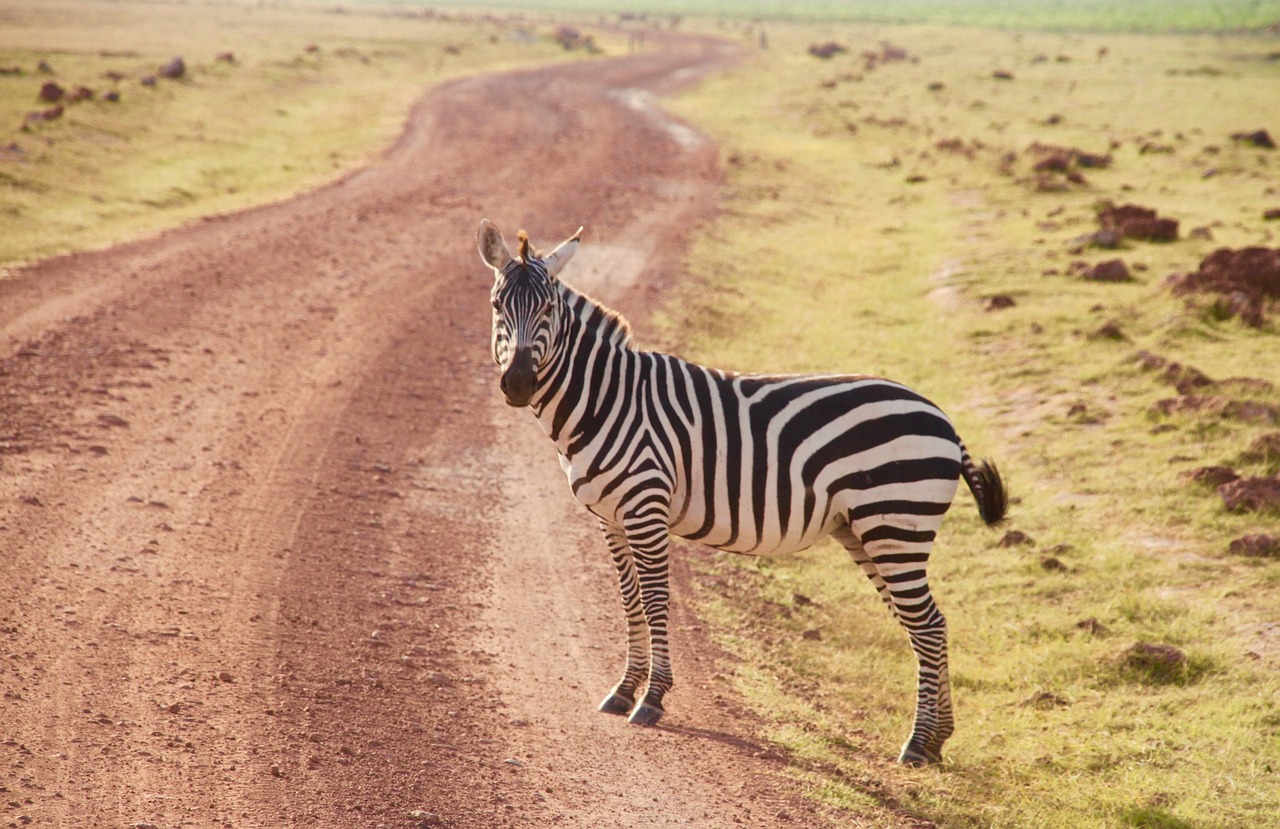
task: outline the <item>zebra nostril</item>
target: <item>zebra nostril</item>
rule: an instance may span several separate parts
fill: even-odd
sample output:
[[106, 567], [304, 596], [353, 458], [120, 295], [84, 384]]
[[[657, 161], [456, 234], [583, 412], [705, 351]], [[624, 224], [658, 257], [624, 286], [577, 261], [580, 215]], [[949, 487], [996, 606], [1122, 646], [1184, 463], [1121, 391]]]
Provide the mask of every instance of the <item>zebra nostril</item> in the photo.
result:
[[502, 384], [502, 390], [509, 406], [520, 407], [527, 405], [534, 389], [532, 379], [521, 374], [514, 376], [507, 375]]
[[531, 350], [526, 349], [518, 349], [510, 363], [500, 378], [500, 387], [509, 406], [518, 407], [527, 405], [533, 393], [536, 378]]

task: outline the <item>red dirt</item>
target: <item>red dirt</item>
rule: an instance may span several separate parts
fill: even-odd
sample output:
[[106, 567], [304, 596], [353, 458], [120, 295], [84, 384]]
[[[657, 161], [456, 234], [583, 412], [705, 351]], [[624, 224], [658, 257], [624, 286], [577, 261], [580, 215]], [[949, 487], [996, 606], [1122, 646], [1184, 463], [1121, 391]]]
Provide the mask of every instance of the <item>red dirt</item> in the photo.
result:
[[1227, 317], [1239, 317], [1252, 327], [1261, 327], [1265, 324], [1267, 304], [1280, 298], [1280, 248], [1251, 247], [1240, 249], [1220, 248], [1201, 261], [1198, 271], [1176, 277], [1172, 280], [1175, 293], [1208, 292], [1221, 294], [1217, 307]]
[[1156, 210], [1131, 204], [1117, 205], [1108, 202], [1098, 211], [1097, 218], [1103, 230], [1112, 231], [1124, 238], [1156, 242], [1172, 242], [1178, 239], [1179, 220], [1159, 217]]
[[1280, 475], [1276, 476], [1241, 478], [1221, 484], [1217, 489], [1226, 509], [1233, 512], [1259, 512], [1280, 510]]
[[649, 108], [635, 90], [660, 92], [733, 60], [721, 44], [689, 40], [638, 56], [455, 82], [431, 91], [413, 111], [403, 138], [379, 163], [306, 197], [166, 233], [142, 242], [45, 261], [0, 284], [0, 779], [6, 823], [61, 826], [490, 827], [826, 826], [720, 677], [704, 626], [686, 610], [676, 612], [678, 684], [662, 727], [642, 730], [593, 710], [623, 667], [623, 622], [607, 552], [587, 514], [572, 503], [552, 451], [529, 416], [503, 406], [488, 354], [488, 278], [472, 242], [482, 215], [549, 245], [585, 223], [586, 243], [567, 276], [637, 316], [672, 279], [690, 228], [714, 209], [715, 147]]

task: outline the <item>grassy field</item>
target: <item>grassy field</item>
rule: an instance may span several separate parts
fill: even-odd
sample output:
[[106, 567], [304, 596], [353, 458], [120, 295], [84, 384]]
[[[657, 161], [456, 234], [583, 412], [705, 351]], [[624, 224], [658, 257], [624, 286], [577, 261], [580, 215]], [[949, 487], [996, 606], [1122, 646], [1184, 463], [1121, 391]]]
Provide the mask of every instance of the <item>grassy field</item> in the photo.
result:
[[[454, 76], [564, 58], [566, 53], [551, 41], [548, 22], [402, 11], [369, 6], [343, 12], [322, 4], [199, 3], [78, 0], [0, 0], [0, 131], [0, 265], [116, 241], [210, 213], [227, 212], [310, 189], [376, 157], [400, 131], [410, 104], [427, 86]], [[53, 81], [70, 94], [83, 85], [91, 97], [75, 103], [38, 101], [41, 86]], [[175, 56], [182, 56], [187, 71], [178, 79], [158, 78], [152, 87], [140, 83]], [[26, 122], [27, 116], [61, 105], [61, 118]], [[114, 90], [119, 101], [103, 99]]]
[[[1165, 277], [1193, 270], [1215, 248], [1280, 244], [1263, 210], [1280, 206], [1280, 153], [1232, 140], [1231, 132], [1280, 128], [1280, 72], [1275, 38], [1027, 33], [952, 28], [852, 26], [770, 28], [770, 50], [675, 101], [674, 109], [721, 141], [726, 182], [724, 214], [707, 228], [657, 335], [656, 343], [718, 367], [770, 371], [851, 371], [887, 375], [922, 390], [951, 413], [972, 452], [997, 458], [1015, 494], [1011, 525], [1026, 542], [1002, 547], [963, 494], [942, 532], [931, 571], [937, 597], [950, 622], [958, 728], [943, 768], [908, 771], [890, 765], [911, 724], [915, 667], [904, 636], [843, 552], [831, 542], [795, 558], [765, 561], [701, 554], [698, 596], [740, 662], [730, 680], [772, 724], [768, 736], [789, 750], [815, 798], [874, 820], [882, 804], [948, 827], [1280, 827], [1280, 560], [1231, 554], [1230, 540], [1280, 528], [1277, 513], [1229, 513], [1216, 493], [1184, 477], [1201, 466], [1226, 463], [1247, 476], [1276, 473], [1275, 451], [1248, 451], [1277, 428], [1280, 346], [1274, 317], [1257, 329], [1224, 317], [1211, 298], [1173, 296]], [[1140, 204], [1180, 221], [1179, 240], [1163, 244], [1126, 240], [1114, 251], [1092, 246], [1103, 201]], [[1197, 410], [1172, 383], [1191, 374], [1177, 363], [1221, 382], [1193, 390], [1219, 403]], [[1121, 258], [1136, 278], [1119, 284], [1085, 280], [1081, 268]], [[1110, 155], [1109, 167], [1035, 168], [1057, 152], [1071, 159]], [[850, 48], [827, 61], [808, 55], [808, 45], [831, 39]], [[1138, 644], [1170, 647], [1168, 668], [1142, 660]]]
[[[1260, 28], [1280, 23], [1280, 0], [1127, 0], [1118, 3], [1113, 0], [896, 0], [890, 4], [879, 0], [642, 0], [526, 0], [521, 4], [504, 0], [445, 0], [444, 6], [539, 9], [596, 15], [625, 14], [651, 22], [667, 23], [671, 18], [709, 17], [776, 22], [834, 21], [902, 24], [923, 23], [1045, 30], [1131, 31], [1215, 31]], [[419, 0], [397, 0], [404, 7], [420, 6]]]

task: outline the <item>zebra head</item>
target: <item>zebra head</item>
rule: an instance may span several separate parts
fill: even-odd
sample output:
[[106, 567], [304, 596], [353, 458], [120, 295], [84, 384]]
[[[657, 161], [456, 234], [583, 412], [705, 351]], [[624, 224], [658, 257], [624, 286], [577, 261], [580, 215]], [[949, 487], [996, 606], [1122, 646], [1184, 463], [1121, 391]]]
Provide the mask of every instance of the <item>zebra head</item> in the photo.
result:
[[509, 406], [518, 407], [527, 406], [536, 389], [539, 372], [548, 356], [562, 312], [562, 300], [557, 285], [556, 275], [577, 250], [582, 229], [544, 257], [530, 245], [526, 232], [520, 230], [518, 255], [513, 256], [495, 224], [486, 219], [481, 222], [478, 234], [478, 245], [482, 260], [494, 270], [495, 279], [491, 294], [493, 317], [491, 345], [494, 360], [501, 371], [500, 385]]

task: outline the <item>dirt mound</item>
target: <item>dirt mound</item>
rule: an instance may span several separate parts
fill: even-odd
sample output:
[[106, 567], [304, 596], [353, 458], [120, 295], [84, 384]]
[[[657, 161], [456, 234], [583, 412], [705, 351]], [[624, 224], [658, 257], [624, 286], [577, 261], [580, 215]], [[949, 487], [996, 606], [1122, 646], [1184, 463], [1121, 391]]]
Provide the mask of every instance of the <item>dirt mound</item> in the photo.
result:
[[1229, 546], [1229, 552], [1236, 555], [1242, 555], [1248, 557], [1273, 558], [1280, 557], [1280, 538], [1265, 534], [1254, 534], [1241, 537], [1232, 541]]
[[1156, 242], [1169, 242], [1178, 240], [1178, 220], [1159, 216], [1156, 210], [1132, 204], [1118, 205], [1106, 201], [1098, 211], [1097, 218], [1103, 230], [1114, 232], [1122, 238]]
[[44, 110], [30, 112], [25, 116], [23, 128], [24, 132], [31, 125], [43, 122], [47, 122], [56, 120], [64, 114], [64, 106], [60, 104]]
[[1217, 490], [1227, 510], [1234, 512], [1247, 512], [1280, 511], [1280, 475], [1267, 477], [1242, 478], [1220, 485]]
[[1186, 478], [1197, 484], [1214, 489], [1237, 480], [1241, 477], [1234, 469], [1224, 466], [1206, 466], [1184, 474]]
[[48, 103], [55, 103], [59, 101], [64, 97], [65, 91], [60, 85], [52, 81], [48, 81], [42, 85], [37, 97], [40, 101]]
[[157, 69], [157, 74], [161, 77], [172, 79], [178, 79], [182, 77], [186, 74], [186, 66], [183, 58], [179, 56], [175, 56]]
[[837, 55], [848, 51], [846, 47], [834, 41], [830, 41], [823, 43], [810, 45], [808, 49], [808, 53], [817, 58], [827, 60]]
[[[1161, 379], [1170, 384], [1177, 386], [1186, 380], [1190, 380], [1197, 386], [1209, 385], [1213, 382], [1200, 370], [1146, 350], [1140, 350], [1130, 359], [1138, 364], [1141, 369], [1148, 372], [1161, 371]], [[1179, 388], [1182, 393], [1187, 392]]]
[[1132, 681], [1153, 685], [1184, 684], [1195, 680], [1201, 669], [1199, 665], [1193, 665], [1185, 652], [1176, 646], [1164, 643], [1137, 642], [1121, 653], [1118, 660], [1118, 667], [1125, 676]]
[[1272, 474], [1280, 473], [1280, 432], [1270, 432], [1257, 437], [1238, 457], [1239, 463], [1261, 464]]
[[1122, 259], [1114, 259], [1101, 262], [1087, 269], [1082, 276], [1087, 280], [1102, 282], [1129, 282], [1134, 280], [1130, 271]]
[[1280, 407], [1255, 400], [1243, 400], [1217, 395], [1200, 396], [1189, 394], [1157, 401], [1149, 410], [1154, 415], [1167, 417], [1177, 413], [1196, 413], [1249, 423], [1275, 424], [1280, 421]]
[[1054, 145], [1037, 141], [1028, 146], [1027, 153], [1033, 157], [1032, 170], [1035, 177], [1030, 181], [1038, 192], [1061, 192], [1070, 189], [1069, 185], [1087, 185], [1082, 169], [1095, 169], [1109, 167], [1113, 158], [1109, 155], [1090, 153], [1076, 148]]
[[575, 27], [565, 25], [558, 28], [554, 35], [554, 41], [567, 51], [572, 51], [580, 49], [590, 53], [595, 53], [599, 50], [593, 36], [584, 34]]
[[1029, 546], [1034, 545], [1034, 541], [1029, 535], [1022, 531], [1018, 530], [1010, 530], [1005, 533], [997, 544], [998, 547], [1006, 547]]
[[1237, 317], [1254, 328], [1264, 325], [1266, 306], [1270, 300], [1280, 299], [1280, 248], [1249, 247], [1240, 249], [1221, 248], [1213, 252], [1201, 262], [1198, 271], [1173, 279], [1175, 293], [1183, 294], [1193, 292], [1216, 293], [1222, 296], [1213, 308], [1224, 318]]
[[1265, 129], [1260, 129], [1253, 131], [1244, 131], [1232, 133], [1231, 138], [1239, 142], [1249, 144], [1256, 147], [1267, 149], [1272, 149], [1276, 148], [1276, 144], [1274, 140]]
[[1066, 165], [1064, 169], [1077, 167], [1089, 169], [1099, 169], [1109, 167], [1113, 160], [1111, 155], [1086, 152], [1074, 147], [1069, 147], [1045, 143], [1037, 141], [1028, 146], [1028, 152], [1035, 156], [1046, 160], [1055, 159], [1051, 164], [1059, 166]]
[[938, 140], [934, 145], [935, 149], [939, 151], [962, 156], [972, 160], [980, 150], [987, 149], [985, 145], [977, 139], [973, 139], [967, 142], [960, 137]]
[[864, 71], [872, 71], [880, 64], [902, 61], [918, 62], [918, 58], [914, 57], [904, 48], [895, 45], [887, 41], [882, 41], [879, 50], [865, 50], [861, 53], [864, 63]]

